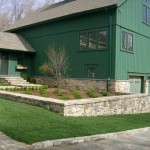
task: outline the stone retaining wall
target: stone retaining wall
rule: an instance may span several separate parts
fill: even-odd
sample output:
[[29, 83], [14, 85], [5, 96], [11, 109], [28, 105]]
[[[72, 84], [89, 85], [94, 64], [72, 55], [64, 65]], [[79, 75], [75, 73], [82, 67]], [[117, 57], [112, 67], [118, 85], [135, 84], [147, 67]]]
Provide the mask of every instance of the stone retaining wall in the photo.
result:
[[[86, 90], [84, 91], [90, 90], [92, 89], [93, 91], [102, 92], [107, 91], [107, 80], [103, 80], [89, 79], [77, 79], [67, 78], [69, 79], [64, 78], [62, 79], [61, 80], [61, 87], [67, 89], [74, 88], [72, 89], [81, 90]], [[57, 82], [56, 78], [44, 77], [35, 77], [37, 84], [48, 85], [50, 87], [57, 87]]]
[[41, 107], [52, 111], [57, 112], [65, 116], [94, 116], [105, 115], [126, 114], [131, 114], [146, 113], [150, 112], [150, 95], [144, 94], [125, 95], [121, 96], [103, 97], [91, 99], [74, 100], [66, 101], [49, 98], [45, 98], [41, 97], [15, 93], [10, 92], [0, 91], [0, 98], [2, 98], [10, 100], [24, 103], [36, 106], [40, 106]]
[[[106, 92], [108, 89], [108, 91], [113, 93], [116, 92], [126, 93], [130, 93], [130, 81], [128, 80], [109, 80], [91, 79], [83, 79], [63, 78], [61, 81], [62, 88], [68, 89], [72, 88], [78, 90], [82, 90], [87, 91], [92, 89], [93, 91], [100, 92]], [[56, 78], [44, 77], [35, 77], [38, 84], [47, 85], [50, 87], [57, 87], [57, 82]]]

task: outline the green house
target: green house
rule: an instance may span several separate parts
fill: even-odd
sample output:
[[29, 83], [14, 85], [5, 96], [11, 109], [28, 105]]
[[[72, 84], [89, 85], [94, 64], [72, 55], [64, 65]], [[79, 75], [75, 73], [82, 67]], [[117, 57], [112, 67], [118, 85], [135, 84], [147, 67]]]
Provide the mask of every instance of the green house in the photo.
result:
[[[122, 92], [132, 92], [137, 93], [144, 92], [148, 93], [150, 76], [150, 0], [74, 0], [65, 0], [60, 2], [37, 10], [27, 17], [15, 23], [6, 30], [7, 34], [17, 35], [21, 37], [26, 44], [25, 49], [21, 48], [15, 48], [13, 49], [0, 46], [1, 60], [0, 65], [1, 71], [1, 75], [18, 76], [22, 73], [32, 74], [34, 76], [41, 76], [39, 70], [39, 66], [45, 62], [47, 58], [45, 52], [50, 44], [54, 43], [59, 46], [65, 47], [70, 59], [69, 78], [99, 80], [107, 80], [112, 81], [115, 85], [115, 91]], [[6, 64], [7, 70], [3, 72], [3, 68]], [[8, 43], [14, 42], [10, 39]], [[5, 55], [5, 60], [3, 60], [3, 55]], [[17, 42], [13, 43], [17, 45]]]

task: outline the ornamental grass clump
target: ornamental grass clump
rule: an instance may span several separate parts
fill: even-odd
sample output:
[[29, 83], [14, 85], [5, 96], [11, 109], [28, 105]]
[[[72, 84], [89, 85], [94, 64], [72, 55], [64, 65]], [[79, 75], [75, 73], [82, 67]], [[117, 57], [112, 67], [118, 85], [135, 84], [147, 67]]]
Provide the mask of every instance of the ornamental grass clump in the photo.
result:
[[87, 95], [92, 98], [97, 98], [98, 96], [93, 92], [95, 91], [90, 90], [88, 92], [87, 90]]
[[82, 99], [82, 96], [79, 91], [72, 89], [70, 89], [70, 91], [72, 94], [73, 96], [74, 94], [75, 99]]

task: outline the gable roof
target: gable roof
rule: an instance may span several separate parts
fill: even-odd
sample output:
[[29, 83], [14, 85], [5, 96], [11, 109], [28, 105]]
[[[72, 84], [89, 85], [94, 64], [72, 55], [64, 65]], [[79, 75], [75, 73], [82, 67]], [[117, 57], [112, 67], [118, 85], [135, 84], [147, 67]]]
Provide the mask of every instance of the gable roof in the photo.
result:
[[23, 19], [22, 19], [9, 27], [8, 27], [6, 31], [12, 30], [23, 27], [30, 25], [31, 25], [42, 22], [59, 18], [71, 15], [88, 11], [93, 10], [110, 6], [115, 5], [120, 1], [118, 0], [73, 0], [70, 2], [66, 2], [64, 1], [51, 5], [50, 6], [39, 9]]
[[0, 49], [4, 49], [18, 51], [31, 52], [35, 52], [35, 51], [31, 46], [23, 37], [13, 33], [1, 32], [0, 33]]

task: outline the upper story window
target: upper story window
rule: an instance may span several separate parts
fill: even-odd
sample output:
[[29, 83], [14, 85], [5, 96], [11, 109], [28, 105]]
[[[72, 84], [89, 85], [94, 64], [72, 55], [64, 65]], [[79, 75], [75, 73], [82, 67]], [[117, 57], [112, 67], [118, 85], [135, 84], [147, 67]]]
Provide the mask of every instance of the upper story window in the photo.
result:
[[106, 50], [108, 47], [108, 31], [105, 29], [98, 29], [100, 30], [93, 31], [89, 31], [82, 33], [81, 32], [79, 36], [80, 40], [80, 50], [82, 51], [87, 50], [85, 51], [90, 50]]
[[122, 49], [127, 51], [132, 52], [133, 50], [133, 34], [123, 31], [122, 34]]
[[143, 22], [149, 25], [150, 25], [150, 0], [143, 0]]

